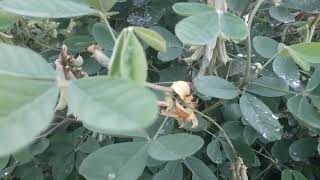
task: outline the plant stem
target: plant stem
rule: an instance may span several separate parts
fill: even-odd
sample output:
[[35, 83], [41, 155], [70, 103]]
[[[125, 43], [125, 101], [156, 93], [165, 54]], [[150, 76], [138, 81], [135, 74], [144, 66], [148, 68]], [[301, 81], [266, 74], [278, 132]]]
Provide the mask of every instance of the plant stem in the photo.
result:
[[252, 59], [251, 55], [252, 51], [251, 40], [251, 29], [254, 17], [255, 17], [260, 7], [263, 3], [266, 0], [259, 0], [255, 6], [255, 7], [249, 17], [248, 24], [248, 29], [247, 46], [247, 57], [245, 73], [243, 83], [242, 81], [241, 87], [245, 86], [250, 80], [250, 73], [251, 59]]
[[192, 110], [208, 120], [209, 121], [213, 123], [219, 130], [220, 131], [221, 131], [226, 140], [228, 144], [231, 148], [235, 155], [237, 155], [236, 150], [235, 150], [231, 141], [226, 133], [222, 127], [213, 119], [205, 114], [201, 112], [196, 109], [194, 109]]
[[157, 139], [160, 134], [160, 133], [167, 121], [169, 117], [167, 116], [166, 116], [163, 121], [156, 133], [153, 138], [153, 140]]
[[220, 100], [218, 101], [212, 105], [203, 110], [203, 111], [201, 112], [206, 114], [214, 110], [220, 106], [224, 103], [224, 100]]
[[162, 86], [156, 84], [148, 83], [150, 82], [145, 82], [144, 86], [145, 84], [145, 86], [150, 88], [153, 89], [166, 92], [173, 92], [173, 90], [172, 89], [168, 87]]

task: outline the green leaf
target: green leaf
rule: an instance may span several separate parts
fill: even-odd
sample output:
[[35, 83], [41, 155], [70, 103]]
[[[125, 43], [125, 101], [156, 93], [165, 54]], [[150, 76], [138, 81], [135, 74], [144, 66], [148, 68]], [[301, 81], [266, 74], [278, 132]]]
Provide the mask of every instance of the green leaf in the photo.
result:
[[75, 160], [75, 153], [73, 152], [69, 153], [67, 153], [56, 157], [52, 159], [52, 171], [53, 179], [58, 180], [67, 178], [72, 172], [74, 168]]
[[176, 13], [183, 16], [190, 16], [204, 13], [209, 12], [211, 12], [215, 10], [214, 8], [202, 3], [195, 3], [185, 2], [181, 2], [173, 5], [173, 9], [175, 12]]
[[[102, 23], [95, 23], [92, 29], [92, 34], [96, 42], [103, 48], [105, 53], [110, 56], [112, 55], [112, 53], [115, 43], [110, 32], [106, 26], [106, 24]], [[115, 30], [114, 33], [115, 34], [116, 34]]]
[[165, 28], [158, 26], [154, 26], [150, 28], [157, 32], [163, 37], [166, 42], [166, 49], [167, 51], [163, 53], [161, 52], [158, 53], [158, 59], [165, 62], [170, 61], [175, 59], [179, 56], [181, 55], [183, 47], [182, 43], [180, 42], [178, 38]]
[[166, 52], [166, 42], [164, 38], [157, 32], [151, 29], [149, 29], [141, 27], [134, 27], [134, 31], [136, 35], [153, 48], [161, 52]]
[[142, 86], [130, 81], [114, 78], [99, 76], [100, 77], [87, 78], [74, 81], [71, 85], [69, 91], [73, 93], [69, 94], [68, 106], [71, 112], [73, 113], [86, 124], [94, 128], [103, 130], [106, 132], [130, 131], [143, 129], [149, 126], [155, 122], [158, 110], [156, 103], [156, 99], [152, 92]]
[[33, 156], [43, 153], [49, 146], [50, 145], [50, 141], [46, 138], [42, 138], [40, 139], [35, 142], [29, 147], [30, 151]]
[[4, 58], [0, 58], [0, 100], [0, 156], [15, 152], [32, 142], [35, 137], [48, 127], [52, 118], [58, 94], [58, 88], [54, 87], [54, 71], [42, 57], [28, 49], [4, 44], [0, 44], [0, 53]]
[[42, 169], [36, 165], [32, 163], [28, 163], [21, 166], [18, 166], [15, 170], [15, 175], [21, 179], [19, 180], [43, 180], [44, 178], [42, 171]]
[[106, 180], [104, 179], [120, 180], [137, 179], [142, 173], [145, 167], [147, 159], [147, 152], [148, 144], [145, 142], [129, 142], [125, 143], [122, 143], [110, 145], [103, 147], [92, 153], [84, 159], [80, 167], [80, 174], [84, 176], [87, 180]]
[[171, 161], [173, 162], [168, 162], [166, 166], [153, 177], [152, 180], [182, 180], [183, 178], [183, 168], [180, 162], [178, 161]]
[[273, 70], [277, 75], [279, 77], [285, 81], [288, 85], [295, 89], [299, 87], [300, 85], [300, 79], [299, 81], [300, 76], [299, 69], [297, 65], [289, 58], [284, 58], [280, 56], [277, 56], [273, 63]]
[[139, 41], [134, 34], [130, 28], [127, 28], [122, 31], [117, 40], [113, 54], [111, 60], [110, 73], [109, 71], [110, 76], [115, 77], [119, 77], [124, 79], [128, 79], [136, 81], [140, 83], [145, 83], [147, 76], [147, 62], [144, 50]]
[[[222, 127], [230, 139], [239, 140], [239, 141], [243, 140], [243, 133], [245, 126], [239, 121], [227, 121], [229, 122], [225, 122]], [[220, 135], [223, 136], [222, 132], [220, 130]]]
[[221, 78], [214, 76], [200, 76], [194, 80], [194, 84], [197, 91], [207, 96], [216, 98], [225, 99], [232, 99], [236, 97], [240, 94], [240, 91], [236, 86], [229, 82]]
[[88, 137], [86, 141], [78, 146], [77, 150], [84, 153], [88, 153], [88, 154], [93, 152], [94, 151], [95, 151], [100, 148], [100, 145], [98, 141], [92, 137]]
[[[118, 0], [81, 0], [82, 2], [87, 4], [94, 8], [103, 12], [108, 12], [114, 5]], [[78, 0], [73, 0], [76, 1]]]
[[32, 154], [31, 153], [28, 148], [25, 148], [21, 150], [12, 154], [13, 158], [18, 162], [20, 163], [18, 164], [24, 164], [29, 162], [32, 161], [33, 157], [34, 158]]
[[310, 78], [306, 88], [306, 90], [310, 92], [316, 89], [320, 84], [320, 68], [319, 68], [317, 69], [316, 69]]
[[307, 180], [307, 178], [301, 173], [299, 171], [293, 170], [293, 176], [295, 180]]
[[282, 133], [282, 127], [279, 122], [278, 119], [268, 107], [260, 100], [254, 96], [246, 93], [245, 92], [240, 99], [240, 105], [241, 111], [248, 123], [258, 132], [266, 139], [270, 141], [274, 141], [280, 139], [281, 139]]
[[4, 169], [7, 165], [9, 161], [10, 157], [11, 156], [2, 156], [4, 157], [0, 157], [0, 170]]
[[281, 180], [292, 180], [292, 170], [288, 169], [286, 169], [282, 171], [281, 176]]
[[225, 159], [224, 155], [221, 150], [221, 144], [219, 139], [215, 139], [213, 140], [208, 144], [207, 149], [207, 154], [211, 161], [217, 164], [222, 164]]
[[251, 148], [250, 146], [244, 143], [238, 141], [232, 140], [232, 143], [235, 149], [239, 156], [243, 159], [244, 163], [244, 164], [249, 165], [253, 165], [255, 163], [256, 159], [255, 153]]
[[235, 12], [239, 15], [241, 15], [244, 10], [246, 9], [246, 5], [248, 4], [249, 0], [226, 0], [227, 4], [229, 9]]
[[287, 58], [289, 56], [291, 57], [293, 61], [305, 71], [310, 71], [310, 64], [303, 59], [301, 59], [301, 58], [294, 50], [287, 46], [284, 50], [282, 50], [280, 55], [283, 55], [281, 56]]
[[320, 5], [318, 0], [310, 0], [306, 1], [296, 0], [287, 0], [285, 1], [281, 1], [280, 5], [284, 7], [296, 9], [311, 13], [319, 13], [320, 11]]
[[176, 25], [175, 30], [177, 36], [184, 44], [195, 45], [204, 45], [209, 43], [216, 39], [220, 35], [227, 39], [240, 40], [244, 38], [248, 35], [248, 31], [247, 26], [242, 20], [242, 19], [237, 16], [230, 13], [219, 13], [215, 11], [199, 14], [185, 18]]
[[264, 76], [262, 77], [255, 80], [255, 81], [248, 85], [248, 86], [246, 89], [246, 91], [262, 96], [267, 97], [279, 97], [284, 95], [288, 93], [289, 92], [289, 88], [288, 86], [284, 80], [277, 77], [272, 77]]
[[88, 15], [97, 14], [96, 10], [92, 9], [88, 6], [83, 4], [68, 0], [49, 0], [51, 1], [43, 0], [2, 0], [0, 3], [0, 8], [11, 13], [20, 15], [25, 16], [45, 18], [61, 18], [74, 17]]
[[278, 47], [279, 43], [276, 41], [268, 37], [260, 36], [255, 36], [253, 39], [253, 46], [256, 52], [260, 55], [265, 58], [271, 58], [276, 54], [278, 53]]
[[273, 7], [269, 8], [269, 13], [271, 17], [280, 22], [284, 23], [288, 23], [293, 22], [295, 21], [295, 17], [287, 8], [279, 7]]
[[285, 162], [289, 160], [289, 152], [288, 150], [291, 143], [289, 140], [278, 140], [280, 141], [276, 141], [273, 145], [271, 149], [272, 157], [273, 157], [278, 160], [284, 162]]
[[164, 161], [168, 161], [182, 159], [192, 155], [195, 153], [203, 146], [204, 142], [202, 138], [201, 137], [185, 133], [181, 133], [177, 134], [172, 134], [164, 136], [162, 136], [158, 138], [154, 141], [151, 144], [148, 151], [149, 155], [154, 159]]
[[301, 96], [293, 96], [295, 97], [291, 97], [287, 102], [287, 105], [288, 109], [299, 122], [303, 125], [313, 129], [320, 130], [320, 114], [315, 108], [308, 100], [307, 97]]
[[14, 24], [15, 23], [22, 18], [11, 13], [6, 12], [1, 10], [0, 13], [0, 29], [1, 31], [5, 31], [11, 28]]
[[316, 138], [302, 138], [304, 139], [300, 139], [292, 143], [289, 148], [289, 154], [292, 159], [296, 161], [301, 161], [308, 160], [308, 158], [313, 156], [316, 154], [317, 150], [318, 142]]
[[[320, 53], [319, 48], [320, 50], [320, 43], [313, 42], [311, 43], [303, 43], [291, 45], [290, 48], [298, 58], [305, 62], [310, 63], [320, 63], [320, 58], [319, 60]], [[290, 55], [290, 52], [289, 53]]]
[[94, 44], [94, 41], [92, 37], [91, 36], [83, 35], [80, 35], [76, 36], [72, 36], [69, 38], [63, 41], [63, 43], [69, 48], [67, 49], [75, 53], [85, 52], [87, 48], [88, 47], [93, 44]]
[[255, 142], [259, 135], [257, 131], [253, 128], [250, 126], [246, 126], [244, 129], [243, 133], [243, 137], [246, 144], [251, 145]]
[[192, 180], [217, 180], [217, 177], [213, 174], [212, 170], [208, 167], [200, 160], [194, 157], [189, 157], [184, 160], [184, 163], [192, 173]]

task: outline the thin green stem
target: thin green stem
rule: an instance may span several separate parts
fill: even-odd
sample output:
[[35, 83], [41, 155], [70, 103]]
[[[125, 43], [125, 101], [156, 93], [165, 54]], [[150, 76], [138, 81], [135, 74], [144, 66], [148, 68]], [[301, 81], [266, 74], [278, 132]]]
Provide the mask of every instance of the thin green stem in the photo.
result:
[[155, 84], [147, 82], [146, 81], [144, 85], [145, 87], [149, 87], [149, 88], [165, 92], [173, 92], [173, 90], [172, 89], [168, 87], [162, 86]]
[[220, 106], [224, 103], [224, 100], [220, 100], [218, 101], [212, 105], [203, 110], [203, 111], [201, 112], [206, 114], [214, 110]]
[[235, 155], [237, 155], [236, 150], [235, 150], [233, 145], [231, 141], [226, 133], [222, 127], [213, 119], [200, 111], [196, 110], [198, 109], [194, 109], [192, 110], [206, 119], [214, 124], [219, 130], [220, 131], [221, 131], [226, 140], [228, 144], [231, 148]]
[[252, 51], [251, 38], [251, 29], [254, 17], [255, 17], [260, 7], [263, 3], [266, 0], [259, 0], [255, 6], [255, 7], [249, 17], [248, 24], [248, 29], [247, 46], [247, 57], [246, 66], [245, 70], [244, 79], [242, 83], [241, 87], [245, 86], [250, 80], [250, 68], [252, 59], [251, 55]]
[[153, 138], [153, 140], [157, 139], [160, 134], [160, 133], [167, 121], [169, 117], [167, 116], [166, 116], [163, 121], [156, 133]]

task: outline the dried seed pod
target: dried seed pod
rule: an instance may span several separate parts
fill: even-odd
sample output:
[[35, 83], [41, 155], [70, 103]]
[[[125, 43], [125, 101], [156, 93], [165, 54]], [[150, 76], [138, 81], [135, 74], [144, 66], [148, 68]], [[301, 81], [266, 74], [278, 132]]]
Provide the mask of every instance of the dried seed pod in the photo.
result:
[[170, 88], [173, 89], [174, 92], [179, 95], [179, 97], [183, 100], [190, 95], [191, 91], [190, 87], [188, 83], [184, 81], [177, 81], [175, 82], [174, 82]]
[[111, 61], [109, 57], [108, 57], [104, 54], [99, 46], [94, 44], [94, 45], [89, 46], [87, 49], [87, 51], [91, 54], [91, 58], [92, 56], [98, 63], [104, 67], [108, 68], [109, 65]]
[[84, 61], [81, 55], [80, 54], [77, 58], [71, 57], [69, 60], [71, 65], [77, 67], [81, 67], [83, 65]]
[[56, 69], [56, 81], [57, 85], [60, 89], [60, 95], [58, 103], [56, 106], [55, 111], [62, 110], [67, 106], [67, 96], [69, 83], [66, 78], [65, 75], [64, 69], [62, 63], [60, 59], [58, 59], [55, 61]]

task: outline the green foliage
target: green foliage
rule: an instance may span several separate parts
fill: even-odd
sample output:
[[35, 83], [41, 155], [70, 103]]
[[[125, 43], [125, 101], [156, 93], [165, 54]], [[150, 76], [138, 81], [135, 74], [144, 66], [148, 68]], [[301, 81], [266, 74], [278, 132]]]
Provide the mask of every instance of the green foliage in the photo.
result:
[[318, 0], [255, 1], [243, 0], [191, 0], [185, 1], [139, 0], [0, 0], [0, 179], [43, 180], [47, 179], [60, 180], [106, 180], [215, 180], [219, 179], [228, 180], [268, 179], [295, 180], [320, 179], [319, 157], [320, 149], [319, 139], [320, 131], [320, 4]]

